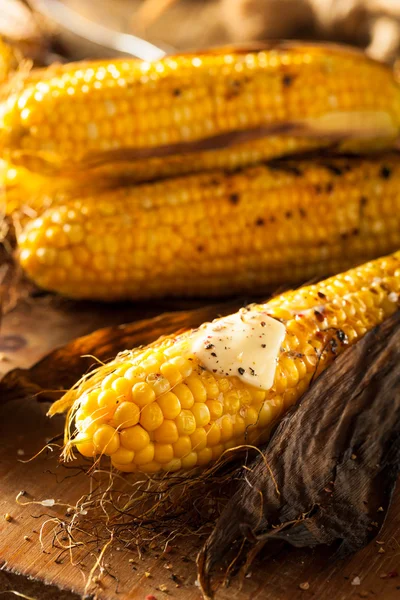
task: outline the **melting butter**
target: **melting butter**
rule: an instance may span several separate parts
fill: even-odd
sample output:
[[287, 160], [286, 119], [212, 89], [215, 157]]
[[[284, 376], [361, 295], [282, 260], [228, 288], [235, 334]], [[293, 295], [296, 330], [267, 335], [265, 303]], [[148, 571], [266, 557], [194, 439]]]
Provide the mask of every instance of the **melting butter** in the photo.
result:
[[191, 350], [205, 368], [216, 374], [226, 376], [236, 376], [252, 386], [266, 390], [270, 389], [273, 384], [280, 348], [286, 333], [286, 328], [281, 322], [257, 310], [251, 309], [243, 309], [239, 312], [203, 325], [200, 329], [195, 332]]

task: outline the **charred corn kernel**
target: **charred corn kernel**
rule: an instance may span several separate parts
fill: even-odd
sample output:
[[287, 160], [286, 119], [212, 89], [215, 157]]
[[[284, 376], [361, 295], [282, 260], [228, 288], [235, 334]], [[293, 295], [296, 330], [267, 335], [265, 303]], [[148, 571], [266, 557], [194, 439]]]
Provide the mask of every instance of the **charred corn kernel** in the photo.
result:
[[159, 405], [155, 402], [146, 405], [142, 408], [140, 416], [140, 425], [147, 431], [154, 431], [159, 428], [162, 424], [164, 420], [163, 413]]
[[[193, 344], [199, 334], [213, 331], [207, 327], [175, 336], [167, 336], [148, 346], [131, 353], [131, 360], [140, 367], [145, 361], [154, 365], [154, 375], [159, 374], [161, 361], [170, 362], [174, 353], [175, 364], [183, 378], [171, 391], [158, 396], [147, 382], [135, 383], [146, 398], [150, 389], [155, 400], [140, 407], [132, 392], [132, 401], [119, 404], [114, 416], [108, 412], [108, 405], [88, 413], [89, 406], [109, 390], [116, 393], [112, 386], [117, 379], [109, 376], [110, 371], [117, 373], [126, 355], [122, 354], [109, 364], [102, 366], [89, 378], [85, 378], [52, 407], [51, 413], [72, 407], [66, 428], [67, 433], [66, 456], [72, 444], [93, 443], [98, 454], [116, 452], [119, 447], [109, 448], [120, 435], [121, 448], [134, 452], [133, 460], [123, 468], [120, 458], [112, 463], [127, 472], [141, 470], [141, 465], [157, 463], [163, 471], [175, 470], [178, 464], [185, 469], [208, 464], [212, 460], [217, 460], [225, 450], [238, 445], [265, 443], [273, 425], [282, 414], [299, 399], [315, 378], [346, 348], [398, 309], [400, 305], [400, 252], [363, 265], [321, 282], [276, 296], [265, 304], [254, 306], [235, 317], [237, 321], [246, 323], [246, 314], [260, 322], [259, 311], [268, 322], [259, 326], [278, 327], [282, 337], [276, 340], [276, 355], [270, 388], [250, 386], [244, 375], [247, 358], [242, 355], [238, 375], [221, 377], [208, 363], [202, 364]], [[125, 405], [133, 405], [140, 411], [140, 425], [117, 429], [116, 420]], [[211, 381], [211, 396], [215, 394], [211, 378], [215, 378], [219, 391], [218, 397], [208, 398], [207, 387]], [[235, 320], [220, 322], [222, 332]], [[155, 406], [159, 420], [164, 419], [159, 426], [152, 414]], [[96, 418], [99, 410], [105, 411], [101, 422]], [[168, 411], [176, 416], [167, 419], [162, 411]], [[102, 373], [107, 376], [108, 388], [102, 382]], [[224, 332], [234, 340], [235, 330]], [[257, 356], [252, 352], [253, 366], [257, 365]], [[83, 446], [84, 451], [91, 453], [90, 446]], [[275, 336], [268, 334], [269, 344]], [[204, 369], [211, 375], [205, 379]], [[181, 406], [177, 415], [177, 400]], [[71, 421], [75, 418], [76, 431]]]
[[182, 468], [187, 470], [191, 469], [195, 467], [197, 463], [197, 453], [195, 452], [190, 452], [190, 453], [183, 457], [182, 456], [181, 462], [181, 466]]
[[193, 450], [197, 452], [205, 448], [207, 444], [207, 434], [204, 428], [200, 427], [195, 430], [195, 431], [190, 437]]
[[114, 463], [127, 465], [132, 463], [134, 456], [134, 452], [125, 448], [121, 445], [112, 455], [112, 459]]
[[182, 410], [176, 419], [176, 426], [178, 431], [180, 435], [191, 435], [195, 430], [197, 425], [196, 420], [194, 415], [191, 411], [187, 410]]
[[162, 412], [163, 416], [167, 419], [175, 419], [179, 414], [181, 410], [181, 404], [176, 394], [172, 392], [168, 392], [157, 398], [157, 402]]
[[206, 425], [210, 422], [210, 413], [208, 408], [205, 403], [199, 401], [194, 404], [191, 410], [197, 426], [202, 427]]
[[141, 382], [134, 385], [132, 389], [132, 401], [136, 404], [141, 408], [151, 403], [156, 399], [156, 395], [152, 387], [146, 382]]
[[132, 385], [130, 381], [124, 377], [120, 377], [112, 382], [111, 387], [116, 393], [119, 401], [130, 400], [132, 395]]
[[[93, 226], [100, 241], [103, 226], [117, 239], [133, 240], [131, 246], [111, 268], [104, 263], [111, 256], [105, 248], [98, 251], [88, 247], [86, 235], [77, 247], [67, 240], [64, 248], [60, 249], [44, 235], [60, 207], [49, 207], [38, 220], [32, 220], [23, 227], [19, 241], [19, 259], [26, 272], [38, 285], [69, 296], [105, 300], [173, 295], [217, 295], [267, 289], [281, 283], [301, 281], [338, 271], [400, 247], [400, 157], [393, 153], [371, 158], [346, 158], [285, 161], [272, 167], [264, 164], [245, 169], [239, 173], [215, 172], [133, 187], [125, 187], [87, 196], [84, 200], [86, 214], [80, 215], [86, 234]], [[159, 374], [164, 367], [174, 376], [161, 375], [171, 386], [180, 385], [193, 371], [192, 363], [184, 357], [176, 355], [175, 347], [170, 345], [154, 358], [149, 356], [138, 366], [145, 371], [145, 376]], [[73, 267], [64, 268], [60, 252], [85, 252], [90, 257], [84, 272], [92, 276], [85, 286], [77, 283]], [[222, 393], [229, 379], [218, 380], [210, 373], [192, 381], [200, 402], [216, 397], [216, 384]], [[118, 209], [112, 216], [104, 217], [98, 209], [99, 198]], [[288, 384], [296, 388], [296, 373], [290, 365], [281, 367], [288, 378]], [[51, 250], [53, 265], [44, 264], [41, 260], [45, 249]], [[158, 259], [165, 246], [172, 254], [165, 265]], [[74, 222], [67, 209], [60, 218], [66, 225]], [[66, 201], [66, 209], [82, 204], [82, 200], [73, 199]], [[288, 321], [287, 310], [283, 308], [280, 317]], [[152, 385], [160, 385], [158, 378], [153, 378]], [[124, 378], [131, 380], [129, 368]], [[95, 258], [101, 258], [97, 268]]]
[[[36, 163], [45, 169], [62, 172], [80, 165], [84, 168], [139, 161], [130, 171], [146, 169], [146, 163], [139, 165], [143, 153], [150, 158], [146, 179], [172, 169], [181, 163], [187, 169], [187, 163], [201, 163], [203, 170], [209, 161], [224, 160], [234, 164], [239, 162], [235, 154], [251, 154], [251, 148], [233, 145], [238, 137], [252, 140], [264, 132], [265, 138], [252, 150], [258, 159], [296, 150], [296, 134], [308, 135], [316, 145], [325, 145], [342, 138], [385, 146], [397, 136], [399, 120], [399, 92], [392, 70], [353, 51], [321, 45], [280, 43], [258, 51], [243, 52], [225, 48], [204, 54], [169, 57], [150, 63], [127, 59], [64, 65], [56, 70], [35, 70], [18, 82], [0, 107], [0, 152], [20, 159], [23, 164]], [[276, 136], [277, 127], [286, 131], [284, 136]], [[228, 144], [230, 152], [219, 149]], [[207, 156], [208, 150], [214, 150], [214, 156]]]
[[191, 452], [192, 448], [191, 438], [188, 436], [180, 436], [177, 441], [173, 444], [174, 455], [179, 458], [181, 458], [187, 455]]
[[123, 429], [135, 426], [139, 422], [140, 414], [140, 410], [138, 406], [132, 402], [122, 402], [115, 411], [113, 418], [113, 422], [115, 426], [119, 429]]
[[154, 433], [155, 440], [160, 443], [176, 443], [179, 439], [179, 435], [177, 425], [174, 421], [170, 420], [164, 420], [160, 426]]
[[211, 419], [215, 420], [222, 416], [223, 412], [223, 407], [222, 402], [221, 402], [217, 400], [209, 400], [206, 402], [206, 406], [208, 407]]
[[135, 426], [124, 429], [121, 431], [120, 438], [122, 446], [129, 450], [136, 452], [140, 451], [148, 445], [150, 441], [150, 437], [147, 431], [146, 431], [139, 425], [135, 425]]
[[93, 436], [93, 443], [96, 449], [99, 453], [103, 453], [107, 455], [111, 455], [119, 449], [120, 443], [119, 436], [115, 429], [109, 425], [103, 423], [96, 431]]
[[174, 387], [182, 381], [182, 376], [177, 366], [171, 363], [167, 362], [160, 366], [160, 371], [163, 376], [168, 379], [171, 387]]
[[148, 463], [152, 461], [154, 457], [154, 450], [155, 450], [153, 442], [149, 442], [143, 449], [136, 452], [133, 460], [134, 464], [138, 465], [142, 465]]
[[174, 389], [174, 394], [176, 395], [180, 402], [182, 409], [189, 409], [193, 406], [194, 402], [194, 398], [192, 393], [188, 386], [182, 383], [175, 386]]
[[166, 463], [171, 461], [174, 457], [174, 447], [170, 444], [166, 444], [154, 443], [154, 459], [159, 463]]

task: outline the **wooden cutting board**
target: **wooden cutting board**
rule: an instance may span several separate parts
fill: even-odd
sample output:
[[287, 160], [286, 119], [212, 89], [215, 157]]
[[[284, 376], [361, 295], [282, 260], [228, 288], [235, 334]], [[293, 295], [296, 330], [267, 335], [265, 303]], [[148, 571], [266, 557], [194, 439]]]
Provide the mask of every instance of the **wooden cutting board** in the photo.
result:
[[[81, 566], [72, 565], [67, 553], [61, 556], [59, 549], [52, 547], [52, 519], [65, 516], [66, 504], [73, 503], [88, 491], [89, 479], [87, 475], [59, 466], [55, 453], [44, 453], [31, 462], [24, 462], [41, 449], [47, 440], [62, 431], [63, 421], [62, 417], [49, 420], [45, 415], [48, 405], [27, 397], [20, 397], [0, 406], [0, 599], [11, 600], [16, 598], [11, 590], [37, 600], [73, 600], [85, 594], [85, 584], [91, 567], [99, 552], [95, 546], [84, 552]], [[235, 582], [227, 589], [222, 589], [216, 597], [221, 600], [297, 600], [312, 597], [316, 600], [347, 600], [351, 598], [394, 600], [400, 597], [400, 487], [383, 530], [376, 541], [344, 563], [329, 563], [322, 548], [314, 551], [289, 548], [270, 549], [264, 559], [257, 562], [241, 588]], [[43, 296], [21, 302], [3, 320], [0, 338], [0, 367], [2, 374], [14, 367], [29, 367], [51, 350], [97, 328], [152, 316], [164, 310], [185, 309], [197, 307], [201, 302], [177, 302], [114, 306], [72, 303]], [[148, 594], [159, 600], [201, 600], [199, 589], [195, 584], [196, 577], [195, 558], [200, 546], [198, 538], [180, 538], [164, 552], [159, 547], [140, 557], [117, 546], [111, 549], [107, 557], [107, 571], [96, 586], [95, 595], [101, 600], [144, 600]], [[62, 503], [49, 508], [30, 502], [53, 499]], [[166, 318], [157, 321], [157, 331], [170, 321]], [[151, 325], [146, 322], [143, 335], [151, 335]], [[24, 494], [17, 504], [16, 496], [23, 490]], [[7, 512], [11, 520], [4, 519]]]

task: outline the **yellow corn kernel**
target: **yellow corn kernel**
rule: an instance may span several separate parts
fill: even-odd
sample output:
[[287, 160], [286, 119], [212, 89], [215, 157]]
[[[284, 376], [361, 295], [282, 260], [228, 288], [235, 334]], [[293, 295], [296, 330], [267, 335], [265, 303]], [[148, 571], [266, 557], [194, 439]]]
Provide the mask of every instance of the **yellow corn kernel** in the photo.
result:
[[140, 451], [148, 445], [150, 441], [149, 433], [143, 429], [140, 425], [135, 425], [135, 426], [124, 429], [121, 431], [120, 438], [122, 446], [129, 450], [136, 452]]
[[135, 426], [139, 421], [140, 415], [140, 411], [139, 407], [135, 404], [131, 402], [122, 402], [117, 408], [114, 414], [113, 418], [113, 422], [115, 426], [119, 429], [123, 429]]
[[100, 408], [112, 409], [116, 409], [119, 403], [118, 395], [116, 391], [110, 388], [104, 390], [99, 393], [98, 398], [98, 404]]
[[175, 419], [181, 411], [181, 404], [176, 394], [172, 392], [168, 392], [161, 396], [157, 398], [157, 402], [161, 409], [163, 416], [167, 419]]
[[197, 464], [201, 466], [206, 465], [211, 462], [212, 458], [212, 453], [213, 453], [211, 448], [204, 448], [197, 453]]
[[191, 435], [195, 430], [197, 425], [196, 420], [192, 412], [188, 410], [182, 410], [176, 419], [176, 426], [178, 431], [180, 435]]
[[227, 416], [222, 417], [220, 422], [221, 426], [221, 441], [225, 442], [226, 441], [232, 438], [233, 432], [233, 426], [232, 419], [230, 416], [226, 415]]
[[132, 397], [132, 386], [131, 382], [124, 377], [119, 377], [113, 381], [111, 385], [111, 389], [115, 391], [117, 395], [119, 401], [121, 402], [125, 400], [129, 401]]
[[223, 412], [223, 407], [222, 402], [221, 402], [217, 400], [209, 400], [205, 403], [209, 410], [211, 420], [215, 420], [222, 416]]
[[171, 387], [174, 387], [182, 381], [182, 376], [177, 366], [169, 362], [166, 362], [161, 365], [160, 370], [161, 374], [166, 378], [167, 378], [169, 382]]
[[98, 452], [103, 454], [110, 455], [117, 451], [120, 445], [120, 441], [119, 436], [115, 429], [109, 425], [103, 423], [96, 431], [93, 436], [93, 443], [95, 447]]
[[201, 427], [196, 429], [194, 433], [190, 436], [192, 447], [194, 451], [198, 452], [206, 447], [207, 443], [207, 434], [204, 428]]
[[220, 443], [221, 437], [221, 430], [215, 422], [213, 423], [205, 426], [205, 430], [207, 434], [207, 445], [211, 447], [216, 445]]
[[204, 403], [207, 399], [207, 394], [206, 389], [204, 385], [197, 374], [193, 373], [185, 378], [185, 383], [192, 393], [194, 398], [195, 402]]
[[155, 374], [151, 374], [147, 376], [146, 380], [151, 386], [155, 393], [157, 397], [166, 393], [170, 390], [170, 384], [168, 379], [164, 377], [160, 377], [157, 373]]
[[174, 357], [170, 359], [171, 364], [172, 364], [178, 368], [181, 374], [184, 379], [188, 378], [191, 374], [193, 370], [193, 367], [191, 361], [179, 356], [178, 357]]
[[144, 473], [156, 473], [160, 471], [162, 467], [161, 463], [155, 461], [151, 461], [151, 462], [144, 464], [140, 465], [140, 471]]
[[153, 389], [148, 383], [145, 382], [135, 383], [132, 389], [132, 401], [136, 404], [141, 408], [151, 403], [156, 399], [156, 395]]
[[179, 437], [177, 426], [175, 422], [171, 420], [164, 420], [160, 427], [154, 432], [154, 436], [156, 441], [160, 443], [174, 443], [178, 441]]
[[188, 436], [180, 436], [178, 440], [173, 444], [174, 455], [178, 458], [184, 457], [185, 456], [191, 452], [192, 448], [191, 438]]
[[142, 465], [150, 462], [153, 461], [154, 455], [154, 444], [150, 441], [143, 449], [136, 452], [133, 460], [134, 464], [138, 465]]
[[182, 467], [183, 458], [181, 462], [181, 460], [176, 458], [172, 460], [169, 463], [165, 464], [164, 469], [169, 472], [174, 472], [179, 471]]
[[126, 465], [132, 463], [134, 456], [134, 452], [125, 448], [121, 445], [112, 455], [112, 459], [114, 463]]
[[154, 459], [159, 463], [166, 463], [171, 461], [174, 457], [174, 449], [171, 444], [167, 444], [155, 443], [154, 446]]
[[140, 381], [144, 381], [146, 377], [146, 372], [141, 367], [137, 366], [133, 366], [129, 368], [128, 369], [124, 374], [125, 379], [126, 379], [131, 382], [132, 385], [139, 382]]
[[182, 409], [191, 409], [194, 403], [194, 399], [193, 395], [188, 386], [182, 383], [175, 386], [173, 391], [179, 400], [181, 405]]
[[210, 422], [210, 412], [206, 404], [201, 402], [195, 402], [191, 410], [191, 412], [194, 416], [197, 427], [202, 427], [206, 425]]
[[82, 442], [75, 441], [77, 449], [83, 456], [88, 457], [93, 457], [95, 456], [97, 452], [95, 447], [92, 441], [80, 441]]
[[146, 405], [142, 408], [140, 416], [140, 425], [147, 431], [154, 431], [159, 428], [162, 424], [164, 420], [163, 413], [159, 405], [155, 402]]

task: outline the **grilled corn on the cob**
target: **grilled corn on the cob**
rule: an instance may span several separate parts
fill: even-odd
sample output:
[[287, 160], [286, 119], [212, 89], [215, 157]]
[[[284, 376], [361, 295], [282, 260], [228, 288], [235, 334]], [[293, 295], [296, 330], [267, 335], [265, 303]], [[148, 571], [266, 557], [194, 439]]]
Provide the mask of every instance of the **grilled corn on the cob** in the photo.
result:
[[[310, 144], [304, 137], [314, 138], [323, 146], [335, 140], [364, 139], [367, 146], [393, 143], [400, 127], [400, 90], [390, 69], [355, 51], [338, 47], [281, 43], [261, 51], [220, 51], [170, 57], [151, 63], [129, 60], [75, 64], [34, 72], [16, 85], [15, 90], [0, 107], [0, 150], [26, 165], [34, 165], [35, 161], [65, 170], [80, 166], [86, 168], [117, 161], [150, 159], [148, 178], [160, 171], [167, 174], [207, 168], [210, 163], [224, 167], [232, 163], [243, 164], [287, 153]], [[146, 178], [146, 162], [139, 162], [140, 179]], [[303, 136], [298, 143], [293, 136]]]
[[[51, 414], [70, 408], [66, 431], [66, 457], [75, 445], [84, 456], [109, 455], [114, 466], [122, 471], [141, 471], [145, 472], [172, 471], [206, 465], [221, 456], [225, 449], [244, 443], [260, 443], [267, 438], [272, 423], [300, 398], [314, 377], [327, 367], [345, 347], [356, 342], [368, 331], [395, 311], [399, 305], [400, 279], [400, 251], [317, 284], [286, 293], [262, 305], [254, 306], [249, 312], [262, 320], [246, 330], [255, 346], [247, 356], [245, 348], [248, 339], [241, 342], [239, 355], [222, 365], [224, 372], [220, 373], [224, 344], [234, 345], [234, 333], [228, 318], [214, 322], [213, 334], [206, 328], [163, 338], [147, 347], [120, 355], [112, 362], [102, 366], [73, 389], [50, 410]], [[205, 345], [202, 351], [213, 357], [212, 369], [193, 349], [199, 332], [204, 337]], [[282, 328], [273, 342], [275, 349], [264, 359], [263, 351], [269, 353], [271, 340], [270, 335], [257, 334], [272, 323], [273, 328]], [[263, 360], [270, 361], [269, 383], [262, 385], [257, 378], [263, 367]], [[239, 314], [239, 324], [246, 322], [247, 317], [245, 312]]]
[[38, 285], [70, 297], [108, 300], [115, 299], [181, 295], [212, 296], [264, 289], [283, 282], [303, 281], [315, 276], [334, 273], [400, 247], [400, 157], [393, 153], [378, 159], [314, 159], [251, 167], [236, 173], [216, 172], [179, 178], [105, 192], [53, 206], [27, 225], [19, 237], [19, 259], [25, 271]]

